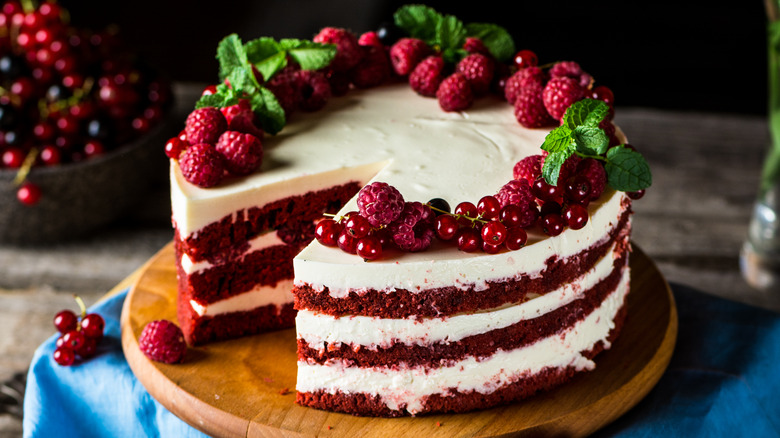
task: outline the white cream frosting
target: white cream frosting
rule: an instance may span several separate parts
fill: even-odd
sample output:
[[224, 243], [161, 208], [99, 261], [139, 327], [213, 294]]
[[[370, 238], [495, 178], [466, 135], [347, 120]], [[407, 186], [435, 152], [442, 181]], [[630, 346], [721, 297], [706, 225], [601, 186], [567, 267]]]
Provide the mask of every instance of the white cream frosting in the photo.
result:
[[280, 307], [286, 304], [293, 302], [292, 287], [292, 280], [281, 280], [274, 286], [261, 285], [241, 294], [211, 303], [206, 304], [202, 304], [192, 299], [189, 303], [199, 316], [213, 316], [235, 312], [250, 311], [254, 309], [270, 305], [274, 305]]
[[[243, 257], [253, 252], [274, 246], [286, 244], [278, 237], [276, 232], [272, 231], [260, 235], [248, 241], [249, 247], [241, 257]], [[195, 262], [184, 252], [181, 259], [181, 265], [184, 272], [188, 275], [204, 271], [215, 266], [207, 260]]]
[[600, 307], [563, 333], [557, 333], [528, 346], [509, 351], [499, 350], [487, 358], [470, 357], [438, 368], [410, 367], [402, 363], [393, 368], [363, 368], [351, 366], [343, 361], [334, 360], [322, 365], [305, 361], [298, 361], [297, 392], [323, 391], [327, 393], [361, 393], [379, 396], [390, 410], [404, 409], [412, 414], [422, 411], [424, 398], [434, 394], [448, 395], [451, 388], [460, 392], [476, 391], [480, 393], [490, 393], [519, 379], [532, 376], [547, 368], [574, 367], [577, 371], [592, 370], [596, 365], [581, 353], [590, 350], [600, 341], [605, 342], [605, 349], [612, 346], [606, 341], [610, 331], [614, 326], [614, 319], [623, 303], [629, 290], [629, 271], [626, 267], [623, 279], [617, 289], [607, 297]]
[[548, 293], [518, 304], [512, 304], [481, 312], [442, 317], [395, 319], [352, 315], [334, 316], [307, 310], [299, 311], [296, 318], [297, 337], [306, 341], [310, 347], [317, 350], [323, 348], [326, 341], [329, 345], [342, 343], [350, 345], [358, 345], [373, 349], [380, 347], [386, 348], [397, 342], [409, 345], [426, 345], [439, 342], [457, 342], [467, 337], [511, 326], [524, 320], [536, 318], [568, 304], [576, 299], [608, 276], [613, 271], [614, 259], [620, 255], [615, 252], [617, 246], [613, 244], [611, 250], [591, 269], [576, 280]]

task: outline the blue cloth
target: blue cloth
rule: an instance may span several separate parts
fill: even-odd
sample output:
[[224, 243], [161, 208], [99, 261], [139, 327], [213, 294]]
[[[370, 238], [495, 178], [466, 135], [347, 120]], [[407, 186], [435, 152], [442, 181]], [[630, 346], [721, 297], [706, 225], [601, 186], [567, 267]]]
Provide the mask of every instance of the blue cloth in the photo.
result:
[[[667, 372], [643, 401], [615, 422], [596, 433], [596, 437], [726, 437], [746, 436], [757, 437], [780, 437], [780, 314], [713, 297], [680, 285], [673, 285], [680, 321], [676, 349]], [[34, 356], [29, 373], [24, 406], [24, 436], [29, 437], [68, 436], [151, 436], [200, 437], [205, 436], [177, 418], [151, 397], [133, 375], [123, 356], [120, 340], [119, 318], [126, 291], [95, 305], [91, 311], [101, 314], [106, 321], [106, 336], [100, 345], [97, 356], [84, 363], [70, 367], [60, 367], [52, 359], [56, 334], [40, 346]]]

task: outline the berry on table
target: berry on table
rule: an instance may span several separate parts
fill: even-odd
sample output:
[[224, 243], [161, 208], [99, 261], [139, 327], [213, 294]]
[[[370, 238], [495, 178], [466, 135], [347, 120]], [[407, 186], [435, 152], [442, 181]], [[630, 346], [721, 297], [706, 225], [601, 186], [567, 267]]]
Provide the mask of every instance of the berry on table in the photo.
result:
[[41, 197], [41, 191], [39, 187], [35, 184], [30, 182], [24, 182], [17, 191], [17, 198], [22, 204], [30, 206], [37, 204]]
[[73, 311], [69, 310], [62, 310], [55, 315], [53, 322], [56, 329], [62, 334], [64, 334], [68, 332], [76, 329], [78, 323], [78, 319], [76, 315]]
[[156, 361], [170, 364], [182, 362], [186, 353], [187, 347], [182, 331], [177, 325], [170, 321], [166, 320], [156, 320], [147, 324], [143, 329], [139, 338], [139, 347], [145, 356], [150, 359]]
[[66, 346], [60, 346], [55, 349], [53, 356], [55, 362], [62, 366], [69, 366], [74, 364], [76, 357], [75, 353], [73, 349]]

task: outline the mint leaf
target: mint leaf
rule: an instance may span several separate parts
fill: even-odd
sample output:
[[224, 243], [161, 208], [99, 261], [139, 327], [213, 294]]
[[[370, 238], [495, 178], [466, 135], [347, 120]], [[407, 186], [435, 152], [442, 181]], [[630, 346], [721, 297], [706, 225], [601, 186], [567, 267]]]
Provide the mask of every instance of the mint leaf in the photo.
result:
[[611, 148], [607, 151], [605, 168], [608, 178], [608, 184], [616, 190], [628, 192], [636, 191], [648, 188], [652, 183], [652, 177], [649, 166], [645, 159], [637, 152], [622, 145]]
[[217, 52], [217, 57], [220, 67], [219, 74], [220, 80], [224, 81], [233, 70], [243, 68], [248, 63], [246, 51], [240, 38], [235, 34], [231, 34], [222, 39], [218, 45]]
[[276, 42], [273, 38], [266, 37], [262, 37], [251, 41], [246, 44], [247, 59], [250, 64], [254, 65], [263, 77], [263, 81], [268, 81], [276, 73], [282, 69], [287, 65], [287, 59], [286, 54], [280, 43]]
[[222, 83], [216, 86], [217, 90], [216, 93], [202, 96], [196, 103], [195, 108], [198, 109], [204, 107], [214, 107], [219, 108], [229, 106], [238, 103], [238, 97], [233, 89]]
[[541, 147], [542, 149], [551, 153], [560, 152], [567, 150], [571, 147], [572, 140], [571, 135], [571, 131], [567, 126], [563, 125], [554, 129], [548, 133]]
[[514, 56], [516, 52], [514, 41], [508, 31], [502, 27], [494, 24], [486, 23], [471, 23], [466, 25], [466, 30], [467, 36], [471, 36], [479, 38], [497, 60], [501, 62], [505, 62]]
[[438, 22], [444, 18], [432, 8], [422, 5], [406, 5], [398, 9], [394, 15], [394, 23], [412, 37], [420, 39], [432, 45], [435, 40], [437, 33]]
[[580, 125], [573, 130], [571, 137], [576, 145], [576, 151], [581, 154], [586, 155], [600, 155], [607, 151], [609, 144], [609, 139], [603, 129], [584, 125]]
[[462, 48], [466, 37], [466, 32], [464, 24], [458, 19], [451, 15], [447, 15], [437, 22], [435, 44], [436, 45], [443, 49], [457, 49]]
[[548, 154], [545, 158], [542, 170], [542, 175], [547, 183], [551, 185], [557, 185], [561, 167], [566, 160], [572, 155], [573, 151], [568, 149], [563, 151]]
[[608, 105], [603, 101], [594, 99], [586, 98], [572, 104], [566, 111], [564, 118], [564, 124], [573, 130], [578, 126], [583, 125], [596, 128], [607, 115], [609, 111]]
[[299, 42], [295, 47], [289, 48], [287, 53], [300, 65], [303, 70], [318, 70], [328, 66], [332, 61], [336, 54], [337, 50], [335, 45], [331, 44], [322, 44], [304, 40], [299, 40]]
[[250, 95], [250, 102], [252, 109], [264, 130], [271, 134], [276, 134], [284, 127], [286, 120], [284, 111], [273, 93], [265, 87], [260, 87], [257, 93]]

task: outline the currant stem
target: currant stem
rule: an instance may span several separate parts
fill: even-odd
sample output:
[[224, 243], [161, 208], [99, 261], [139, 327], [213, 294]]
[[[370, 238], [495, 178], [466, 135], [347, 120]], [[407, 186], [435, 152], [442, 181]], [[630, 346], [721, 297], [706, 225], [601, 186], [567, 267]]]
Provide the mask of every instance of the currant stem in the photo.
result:
[[82, 320], [86, 315], [86, 307], [84, 302], [82, 298], [74, 293], [74, 298], [78, 304], [80, 309], [80, 313]]
[[37, 147], [32, 147], [26, 156], [18, 172], [15, 177], [13, 182], [15, 186], [21, 185], [26, 179], [34, 164], [39, 152]]
[[482, 219], [481, 215], [475, 218], [470, 217], [466, 215], [453, 213], [437, 208], [429, 204], [425, 204], [430, 208], [435, 211], [453, 216], [457, 219], [464, 218], [469, 220], [473, 222], [479, 222], [486, 225], [489, 221]]

